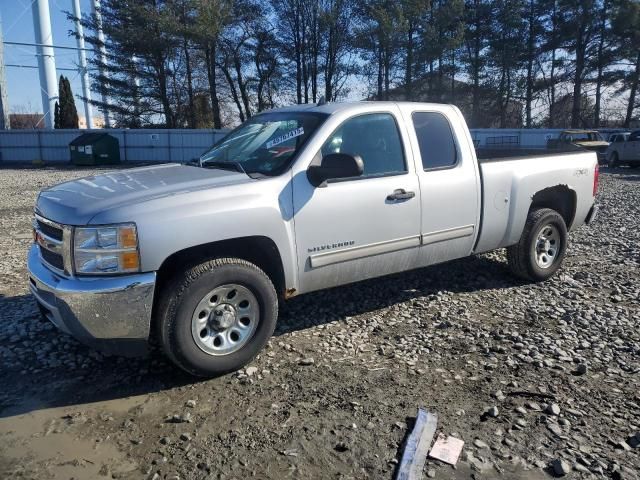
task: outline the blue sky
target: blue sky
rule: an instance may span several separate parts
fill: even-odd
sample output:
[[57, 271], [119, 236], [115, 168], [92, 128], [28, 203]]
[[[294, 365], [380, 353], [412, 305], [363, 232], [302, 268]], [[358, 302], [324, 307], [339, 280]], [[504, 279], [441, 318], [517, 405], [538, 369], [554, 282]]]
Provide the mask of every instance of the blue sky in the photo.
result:
[[[30, 110], [42, 113], [42, 103], [37, 69], [6, 67], [7, 87], [10, 109]], [[5, 41], [24, 42], [35, 42], [34, 31], [31, 7], [32, 0], [0, 0], [0, 13]], [[55, 45], [76, 47], [76, 39], [68, 35], [69, 31], [74, 29], [74, 24], [66, 19], [65, 11], [73, 11], [72, 0], [49, 0], [53, 39]], [[5, 64], [37, 65], [36, 51], [34, 47], [5, 45]], [[56, 53], [56, 67], [77, 68], [78, 58], [76, 51], [57, 49]], [[81, 85], [77, 73], [72, 71], [58, 71], [58, 75], [63, 74], [70, 79], [73, 92], [76, 96], [81, 93]], [[91, 0], [80, 0], [82, 14], [87, 16], [91, 11]], [[79, 114], [83, 115], [81, 101], [77, 100]]]

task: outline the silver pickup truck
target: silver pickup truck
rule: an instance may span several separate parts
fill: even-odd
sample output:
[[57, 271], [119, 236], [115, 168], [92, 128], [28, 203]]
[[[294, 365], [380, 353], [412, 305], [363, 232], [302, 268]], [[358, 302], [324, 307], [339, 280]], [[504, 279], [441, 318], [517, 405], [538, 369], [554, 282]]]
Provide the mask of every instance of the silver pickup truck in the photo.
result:
[[169, 358], [193, 375], [210, 376], [232, 371], [250, 362], [270, 338], [277, 321], [279, 301], [304, 293], [443, 262], [504, 247], [513, 273], [531, 281], [546, 280], [559, 269], [567, 248], [568, 231], [594, 219], [598, 169], [595, 152], [513, 157], [511, 153], [479, 160], [463, 117], [455, 106], [420, 103], [366, 102], [289, 107], [261, 113], [234, 130], [202, 156], [198, 165], [167, 164], [117, 171], [64, 183], [40, 192], [33, 221], [35, 242], [28, 256], [30, 287], [44, 315], [58, 327], [90, 345], [123, 355], [142, 352], [151, 338], [157, 338]]

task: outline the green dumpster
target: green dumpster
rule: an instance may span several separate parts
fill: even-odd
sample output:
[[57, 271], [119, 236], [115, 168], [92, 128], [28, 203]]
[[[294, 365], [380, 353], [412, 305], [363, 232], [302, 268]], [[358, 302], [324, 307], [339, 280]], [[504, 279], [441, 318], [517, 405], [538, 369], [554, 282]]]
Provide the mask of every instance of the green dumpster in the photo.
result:
[[84, 133], [73, 140], [69, 145], [71, 162], [75, 165], [104, 165], [120, 163], [120, 156], [119, 143], [118, 139], [106, 133]]

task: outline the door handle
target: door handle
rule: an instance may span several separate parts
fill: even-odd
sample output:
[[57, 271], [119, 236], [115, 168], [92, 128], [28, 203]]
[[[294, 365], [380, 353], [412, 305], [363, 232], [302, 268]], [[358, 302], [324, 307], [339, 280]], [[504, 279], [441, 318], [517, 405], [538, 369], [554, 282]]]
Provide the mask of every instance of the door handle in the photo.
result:
[[406, 191], [403, 189], [396, 189], [393, 193], [388, 195], [387, 200], [391, 201], [411, 199], [411, 198], [415, 197], [415, 192], [411, 191]]

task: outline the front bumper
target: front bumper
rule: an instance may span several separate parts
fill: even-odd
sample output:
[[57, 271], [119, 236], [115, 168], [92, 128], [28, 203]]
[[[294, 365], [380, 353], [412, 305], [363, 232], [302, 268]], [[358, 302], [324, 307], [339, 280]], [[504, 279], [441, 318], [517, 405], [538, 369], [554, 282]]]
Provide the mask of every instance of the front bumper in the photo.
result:
[[83, 343], [102, 351], [109, 353], [128, 356], [141, 355], [147, 351], [156, 276], [155, 272], [111, 277], [69, 277], [58, 275], [44, 266], [40, 258], [37, 245], [32, 245], [28, 255], [28, 266], [31, 290], [46, 317], [61, 330], [72, 335]]

